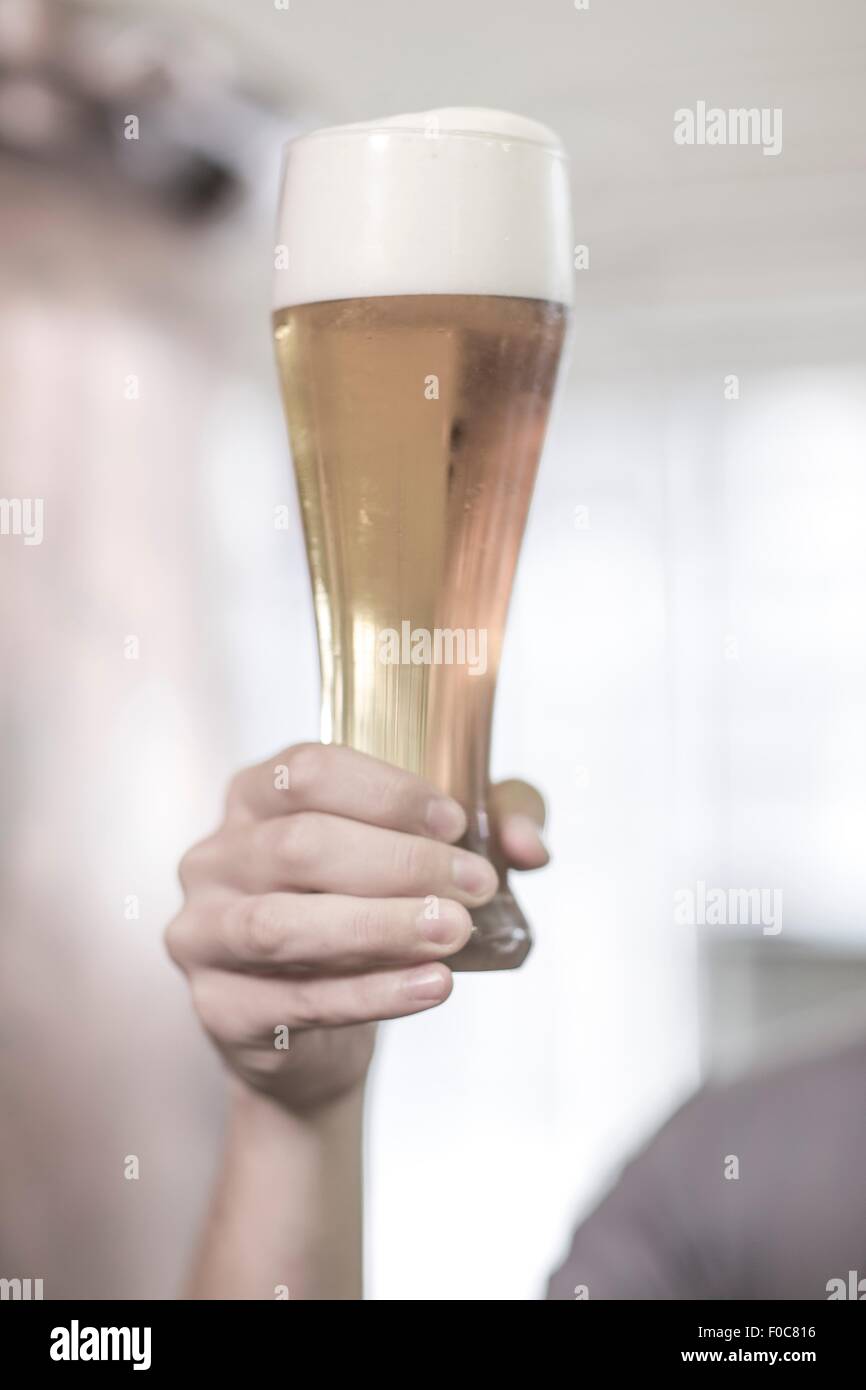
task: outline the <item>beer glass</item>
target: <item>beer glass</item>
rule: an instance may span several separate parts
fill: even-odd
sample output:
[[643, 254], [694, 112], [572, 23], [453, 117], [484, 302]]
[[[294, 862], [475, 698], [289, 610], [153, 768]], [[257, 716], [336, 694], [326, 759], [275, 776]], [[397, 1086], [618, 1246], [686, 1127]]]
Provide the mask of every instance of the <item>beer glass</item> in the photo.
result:
[[534, 122], [500, 112], [449, 109], [324, 130], [294, 140], [286, 148], [278, 226], [273, 320], [277, 358], [302, 513], [317, 625], [322, 685], [322, 740], [348, 745], [422, 775], [463, 804], [469, 822], [463, 845], [489, 858], [499, 874], [500, 888], [493, 902], [472, 912], [475, 929], [468, 945], [448, 962], [455, 970], [500, 969], [519, 965], [530, 948], [530, 929], [508, 886], [506, 867], [487, 808], [493, 704], [508, 603], [568, 320], [572, 285], [569, 198], [564, 154], [554, 134]]

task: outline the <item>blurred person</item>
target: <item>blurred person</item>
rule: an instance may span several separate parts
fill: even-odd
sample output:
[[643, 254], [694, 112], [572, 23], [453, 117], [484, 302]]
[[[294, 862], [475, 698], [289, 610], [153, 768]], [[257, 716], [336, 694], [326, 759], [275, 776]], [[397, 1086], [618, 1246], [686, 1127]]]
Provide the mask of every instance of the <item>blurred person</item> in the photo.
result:
[[[179, 839], [190, 838], [232, 762], [245, 756], [217, 624], [226, 607], [226, 546], [216, 534], [212, 446], [215, 403], [251, 394], [260, 369], [239, 327], [251, 292], [237, 248], [259, 233], [266, 255], [270, 232], [242, 196], [256, 159], [237, 142], [267, 139], [271, 118], [240, 93], [230, 74], [212, 68], [213, 27], [203, 49], [191, 33], [177, 49], [152, 24], [72, 5], [3, 2], [0, 6], [0, 427], [3, 495], [12, 524], [0, 537], [0, 750], [3, 756], [0, 967], [0, 1274], [42, 1277], [46, 1298], [157, 1297], [176, 1292], [210, 1175], [224, 1109], [220, 1088], [158, 947], [159, 934], [177, 901], [171, 866]], [[134, 110], [142, 122], [139, 142], [123, 140], [124, 115]], [[16, 501], [39, 526], [15, 535]], [[189, 78], [197, 74], [198, 119], [190, 120]], [[266, 509], [273, 501], [266, 471], [259, 474]], [[261, 334], [261, 357], [270, 366], [268, 338]]]
[[[473, 927], [467, 909], [491, 900], [498, 882], [489, 862], [455, 845], [466, 827], [461, 806], [418, 777], [343, 747], [306, 744], [239, 774], [230, 787], [223, 824], [182, 859], [185, 908], [166, 930], [168, 950], [188, 976], [194, 1008], [232, 1073], [229, 1127], [222, 1167], [187, 1292], [194, 1298], [247, 1298], [356, 1299], [361, 1297], [363, 1096], [378, 1023], [444, 1004], [452, 988], [448, 959], [466, 943]], [[552, 1299], [810, 1299], [852, 1297], [850, 1274], [866, 1267], [866, 1193], [859, 1170], [866, 1122], [866, 1044], [725, 1088], [707, 1088], [682, 1108], [628, 1168], [617, 1186], [577, 1231], [567, 1260], [549, 1283]], [[506, 855], [516, 869], [537, 869], [548, 861], [540, 834], [545, 815], [539, 794], [522, 782], [496, 787], [493, 802]], [[439, 900], [437, 919], [424, 911], [431, 895]], [[423, 1236], [423, 1192], [415, 1214]]]

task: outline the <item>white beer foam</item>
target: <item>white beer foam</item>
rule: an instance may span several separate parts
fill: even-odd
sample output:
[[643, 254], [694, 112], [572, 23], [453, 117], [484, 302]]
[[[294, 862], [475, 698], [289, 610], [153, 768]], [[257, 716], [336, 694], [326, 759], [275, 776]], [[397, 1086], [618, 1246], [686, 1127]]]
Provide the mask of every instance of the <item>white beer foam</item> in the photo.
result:
[[556, 135], [540, 123], [509, 113], [470, 108], [448, 108], [326, 129], [294, 140], [286, 147], [277, 239], [277, 267], [274, 288], [274, 308], [333, 299], [428, 293], [456, 293], [519, 296], [572, 303], [572, 239], [566, 158]]

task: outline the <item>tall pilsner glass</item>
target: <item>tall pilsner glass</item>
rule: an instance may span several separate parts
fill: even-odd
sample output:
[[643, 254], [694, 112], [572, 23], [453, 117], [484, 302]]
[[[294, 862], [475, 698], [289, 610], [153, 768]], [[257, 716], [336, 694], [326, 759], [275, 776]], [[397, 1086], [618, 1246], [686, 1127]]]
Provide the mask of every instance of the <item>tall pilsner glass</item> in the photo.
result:
[[492, 860], [501, 883], [494, 901], [472, 913], [476, 932], [451, 965], [465, 971], [519, 966], [530, 948], [530, 929], [507, 884], [505, 863], [487, 810], [492, 711], [508, 601], [547, 422], [571, 301], [571, 238], [566, 163], [556, 136], [534, 122], [495, 111], [450, 109], [319, 131], [287, 146], [279, 218], [274, 324], [277, 356], [301, 505], [316, 614], [323, 693], [321, 735], [423, 775], [463, 804], [469, 820], [464, 845]]

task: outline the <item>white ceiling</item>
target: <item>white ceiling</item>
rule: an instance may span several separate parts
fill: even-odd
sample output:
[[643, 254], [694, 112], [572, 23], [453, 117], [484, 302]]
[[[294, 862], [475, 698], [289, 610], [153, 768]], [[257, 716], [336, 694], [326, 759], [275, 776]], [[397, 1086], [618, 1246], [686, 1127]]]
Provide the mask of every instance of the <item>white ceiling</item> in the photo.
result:
[[[243, 65], [306, 123], [328, 123], [442, 105], [483, 105], [522, 111], [560, 130], [572, 159], [577, 240], [590, 244], [592, 270], [584, 289], [586, 304], [688, 303], [809, 297], [824, 302], [866, 294], [866, 2], [858, 0], [591, 0], [588, 12], [577, 11], [572, 0], [438, 0], [434, 5], [408, 4], [406, 0], [290, 0], [289, 11], [275, 9], [274, 0], [185, 0], [184, 9], [228, 36]], [[779, 158], [765, 157], [759, 148], [682, 148], [673, 142], [673, 111], [701, 99], [714, 106], [782, 107], [784, 146]], [[175, 18], [183, 7], [175, 0], [161, 2]]]

